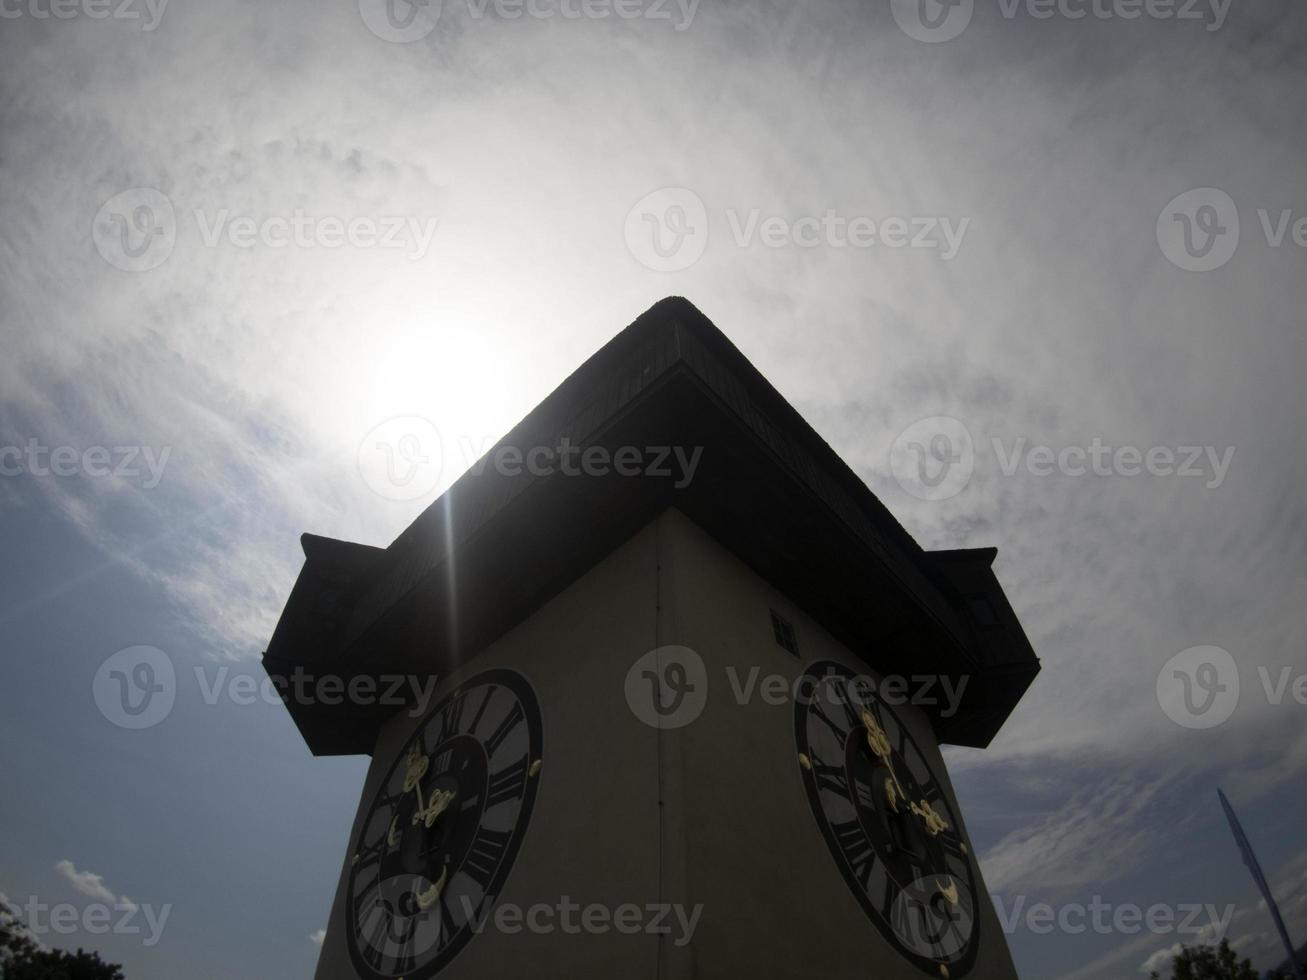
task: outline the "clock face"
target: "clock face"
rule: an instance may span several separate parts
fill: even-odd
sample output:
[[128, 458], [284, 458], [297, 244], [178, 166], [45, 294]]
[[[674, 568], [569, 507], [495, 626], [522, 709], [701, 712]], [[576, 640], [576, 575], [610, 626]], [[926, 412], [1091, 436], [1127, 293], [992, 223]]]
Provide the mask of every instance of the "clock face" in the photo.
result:
[[798, 688], [806, 697], [796, 699], [795, 728], [801, 774], [809, 804], [842, 877], [867, 916], [894, 947], [917, 966], [938, 977], [962, 976], [974, 963], [979, 929], [972, 864], [955, 815], [944, 796], [942, 785], [904, 724], [878, 695], [871, 679], [830, 660], [810, 665]]
[[512, 670], [493, 669], [470, 678], [437, 704], [402, 748], [365, 816], [350, 867], [346, 900], [347, 942], [353, 964], [362, 977], [422, 980], [439, 972], [484, 924], [520, 846], [532, 810], [542, 763], [541, 715], [534, 693], [526, 679]]

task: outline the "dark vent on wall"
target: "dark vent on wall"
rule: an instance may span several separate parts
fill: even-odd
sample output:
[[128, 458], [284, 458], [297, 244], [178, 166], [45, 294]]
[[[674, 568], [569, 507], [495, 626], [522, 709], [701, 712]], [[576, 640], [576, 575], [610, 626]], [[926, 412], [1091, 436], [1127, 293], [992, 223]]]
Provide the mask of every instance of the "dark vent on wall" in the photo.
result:
[[777, 644], [796, 657], [799, 656], [797, 639], [793, 624], [778, 614], [774, 609], [770, 611], [773, 632]]

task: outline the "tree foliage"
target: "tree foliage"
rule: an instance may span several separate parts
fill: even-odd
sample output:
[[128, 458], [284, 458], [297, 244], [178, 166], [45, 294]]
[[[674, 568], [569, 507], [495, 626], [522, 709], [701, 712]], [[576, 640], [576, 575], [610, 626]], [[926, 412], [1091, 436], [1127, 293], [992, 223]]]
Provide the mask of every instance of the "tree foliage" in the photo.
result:
[[[1222, 939], [1218, 947], [1207, 945], [1183, 946], [1172, 962], [1171, 980], [1263, 980], [1248, 958], [1240, 960], [1230, 946], [1228, 939]], [[1149, 980], [1161, 980], [1158, 971], [1151, 971]]]
[[98, 953], [85, 951], [80, 948], [74, 953], [41, 948], [19, 919], [11, 910], [0, 905], [0, 980], [125, 980], [120, 965], [103, 962]]

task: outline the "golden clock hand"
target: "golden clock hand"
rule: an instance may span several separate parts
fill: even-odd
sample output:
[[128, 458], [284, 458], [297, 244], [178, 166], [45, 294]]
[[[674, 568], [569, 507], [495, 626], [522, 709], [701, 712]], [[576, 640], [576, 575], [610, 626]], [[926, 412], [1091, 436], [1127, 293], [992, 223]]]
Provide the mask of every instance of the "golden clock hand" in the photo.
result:
[[946, 888], [938, 879], [936, 883], [938, 890], [938, 894], [945, 898], [951, 905], [958, 905], [958, 892], [956, 880], [950, 880]]
[[933, 809], [929, 801], [923, 799], [919, 804], [910, 802], [910, 810], [923, 820], [927, 833], [934, 836], [949, 828], [949, 824]]
[[[862, 713], [862, 720], [866, 733], [866, 737], [869, 749], [881, 762], [888, 769], [897, 798], [906, 798], [907, 796], [897, 778], [892, 765], [892, 751], [888, 737], [875, 718], [869, 710], [864, 709]], [[890, 798], [890, 806], [897, 811], [897, 804], [895, 798]]]
[[426, 806], [423, 800], [421, 789], [421, 781], [429, 769], [429, 759], [418, 751], [418, 746], [414, 744], [406, 760], [406, 769], [403, 789], [406, 793], [412, 791], [416, 793], [420, 810], [425, 810]]
[[440, 878], [429, 888], [421, 892], [414, 891], [414, 898], [420, 910], [425, 911], [435, 904], [444, 888], [448, 875], [448, 863], [443, 868]]
[[457, 790], [434, 790], [426, 807], [414, 813], [412, 819], [412, 824], [417, 824], [420, 820], [424, 821], [426, 827], [430, 828], [441, 814], [457, 796]]

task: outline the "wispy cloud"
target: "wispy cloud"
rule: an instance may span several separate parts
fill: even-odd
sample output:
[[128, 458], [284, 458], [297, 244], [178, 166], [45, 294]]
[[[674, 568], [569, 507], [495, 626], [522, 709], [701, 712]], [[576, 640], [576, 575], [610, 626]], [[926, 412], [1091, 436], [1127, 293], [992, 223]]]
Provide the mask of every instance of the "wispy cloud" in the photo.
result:
[[135, 908], [136, 904], [125, 895], [117, 895], [107, 887], [102, 876], [88, 870], [78, 871], [71, 860], [62, 859], [54, 867], [56, 872], [82, 894], [110, 906]]

